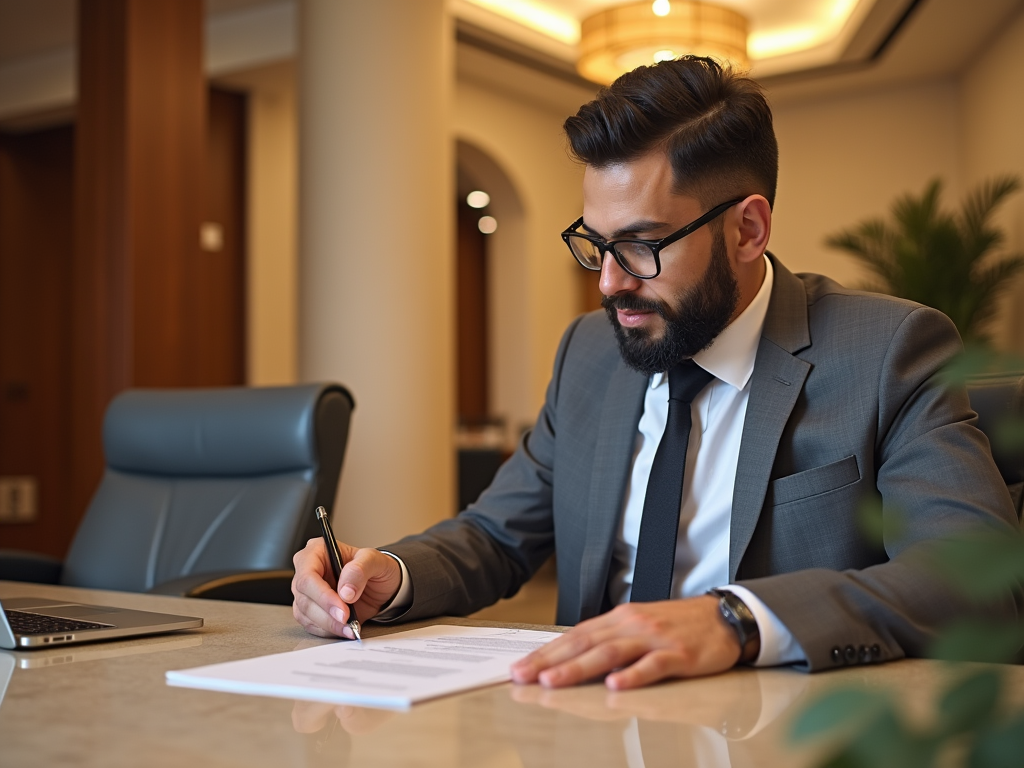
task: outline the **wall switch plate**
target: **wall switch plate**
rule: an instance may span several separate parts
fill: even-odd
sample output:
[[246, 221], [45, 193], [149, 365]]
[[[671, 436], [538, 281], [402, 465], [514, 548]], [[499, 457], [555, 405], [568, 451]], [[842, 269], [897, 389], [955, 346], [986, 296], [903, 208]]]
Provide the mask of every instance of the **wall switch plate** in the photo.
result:
[[200, 245], [203, 250], [209, 252], [218, 252], [223, 250], [224, 242], [224, 233], [222, 225], [215, 222], [204, 222], [200, 228]]
[[0, 523], [29, 523], [35, 521], [38, 515], [38, 484], [36, 478], [29, 476], [0, 476]]

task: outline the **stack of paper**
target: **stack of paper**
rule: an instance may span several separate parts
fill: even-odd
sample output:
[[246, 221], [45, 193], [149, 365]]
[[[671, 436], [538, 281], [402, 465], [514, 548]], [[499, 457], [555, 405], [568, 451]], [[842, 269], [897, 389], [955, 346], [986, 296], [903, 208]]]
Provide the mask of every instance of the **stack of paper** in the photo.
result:
[[229, 692], [393, 709], [406, 709], [413, 703], [461, 691], [508, 681], [510, 664], [557, 637], [558, 633], [527, 630], [450, 626], [434, 626], [365, 640], [361, 644], [351, 640], [304, 650], [165, 673], [169, 685]]

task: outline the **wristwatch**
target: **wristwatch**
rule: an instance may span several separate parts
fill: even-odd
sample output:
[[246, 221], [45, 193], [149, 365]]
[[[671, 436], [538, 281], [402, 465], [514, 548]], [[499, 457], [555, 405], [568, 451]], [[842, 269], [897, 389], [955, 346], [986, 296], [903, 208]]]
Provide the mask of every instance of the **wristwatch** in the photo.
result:
[[745, 603], [736, 595], [730, 591], [721, 589], [710, 589], [707, 594], [719, 597], [719, 610], [724, 621], [734, 630], [741, 649], [740, 663], [748, 663], [754, 661], [760, 652], [760, 637], [758, 625], [752, 613]]

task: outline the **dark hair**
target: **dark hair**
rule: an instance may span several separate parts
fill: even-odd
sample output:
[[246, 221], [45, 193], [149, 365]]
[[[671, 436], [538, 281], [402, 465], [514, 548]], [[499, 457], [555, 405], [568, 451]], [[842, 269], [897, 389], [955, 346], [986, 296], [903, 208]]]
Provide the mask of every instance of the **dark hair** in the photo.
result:
[[599, 167], [633, 160], [662, 145], [672, 164], [677, 192], [691, 194], [708, 207], [728, 199], [758, 193], [774, 204], [778, 170], [778, 149], [772, 123], [772, 113], [758, 83], [706, 57], [684, 56], [678, 59], [640, 67], [623, 75], [563, 123], [574, 157], [587, 164]]

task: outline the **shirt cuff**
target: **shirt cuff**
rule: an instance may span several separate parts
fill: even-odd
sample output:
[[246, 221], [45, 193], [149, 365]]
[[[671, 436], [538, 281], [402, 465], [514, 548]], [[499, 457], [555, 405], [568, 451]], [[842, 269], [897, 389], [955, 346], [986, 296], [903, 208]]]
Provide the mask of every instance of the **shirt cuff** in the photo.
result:
[[749, 609], [757, 622], [760, 638], [760, 651], [752, 665], [757, 667], [770, 667], [806, 661], [806, 656], [801, 647], [786, 627], [766, 605], [753, 593], [744, 587], [734, 584], [719, 588], [737, 595]]
[[389, 623], [401, 618], [411, 607], [413, 599], [413, 591], [410, 577], [406, 565], [398, 556], [384, 550], [378, 550], [397, 561], [401, 569], [401, 583], [399, 589], [388, 608], [373, 617], [372, 621], [383, 623]]

